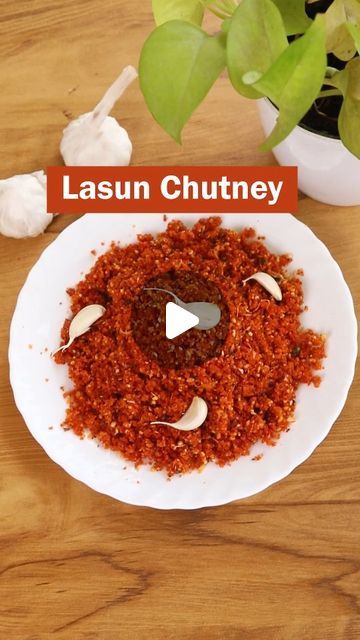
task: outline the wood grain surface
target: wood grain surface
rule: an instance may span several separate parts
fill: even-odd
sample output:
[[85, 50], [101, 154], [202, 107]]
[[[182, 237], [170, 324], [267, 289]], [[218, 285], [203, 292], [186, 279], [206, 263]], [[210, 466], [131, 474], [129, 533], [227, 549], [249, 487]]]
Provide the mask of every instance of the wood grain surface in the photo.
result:
[[[360, 384], [355, 381], [344, 411], [324, 443], [291, 476], [257, 496], [227, 506], [191, 512], [164, 512], [128, 506], [97, 494], [71, 478], [50, 461], [30, 435], [14, 404], [7, 373], [8, 329], [16, 298], [29, 270], [44, 249], [73, 218], [61, 216], [39, 238], [23, 241], [0, 238], [0, 275], [1, 297], [0, 339], [1, 375], [0, 402], [0, 518], [1, 526], [0, 637], [9, 640], [118, 640], [354, 640], [360, 637], [359, 474]], [[137, 64], [140, 46], [152, 26], [149, 1], [138, 3], [122, 0], [0, 0], [0, 129], [1, 151], [0, 178], [60, 162], [58, 149], [62, 128], [74, 116], [90, 109], [125, 64]], [[171, 141], [150, 118], [135, 83], [114, 112], [128, 130], [134, 144], [134, 164], [266, 164], [274, 161], [257, 150], [262, 137], [254, 103], [243, 100], [232, 91], [226, 78], [221, 78], [187, 127], [182, 148]], [[343, 270], [359, 310], [360, 296], [360, 207], [345, 209], [328, 207], [305, 198], [300, 201], [298, 216], [325, 242]]]

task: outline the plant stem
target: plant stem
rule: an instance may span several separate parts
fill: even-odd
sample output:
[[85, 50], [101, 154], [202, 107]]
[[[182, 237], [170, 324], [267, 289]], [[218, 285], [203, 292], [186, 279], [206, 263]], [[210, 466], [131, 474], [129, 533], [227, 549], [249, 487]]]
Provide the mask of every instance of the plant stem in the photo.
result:
[[209, 11], [222, 20], [228, 19], [229, 15], [223, 12], [215, 6], [208, 6]]
[[336, 68], [335, 67], [327, 66], [325, 74], [325, 78], [328, 79], [332, 77], [337, 73], [340, 71]]
[[321, 98], [335, 96], [342, 96], [341, 91], [340, 91], [337, 89], [331, 89], [327, 90], [324, 90], [319, 93], [318, 98]]
[[222, 0], [222, 2], [224, 6], [229, 13], [229, 15], [232, 15], [238, 6], [238, 4], [234, 1], [236, 0]]
[[218, 11], [224, 13], [227, 17], [232, 14], [230, 14], [228, 9], [226, 0], [217, 0], [214, 5]]

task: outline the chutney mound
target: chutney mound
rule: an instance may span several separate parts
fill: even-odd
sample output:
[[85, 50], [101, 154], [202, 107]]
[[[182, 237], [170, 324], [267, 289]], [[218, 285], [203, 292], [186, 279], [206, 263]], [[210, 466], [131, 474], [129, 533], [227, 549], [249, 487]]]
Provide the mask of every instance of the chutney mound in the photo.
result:
[[[273, 445], [294, 420], [297, 388], [302, 384], [320, 385], [319, 373], [325, 353], [325, 341], [323, 336], [302, 327], [300, 316], [304, 309], [301, 272], [289, 273], [290, 256], [272, 254], [253, 228], [236, 231], [223, 228], [219, 217], [200, 219], [190, 230], [179, 221], [171, 221], [164, 232], [156, 236], [150, 234], [140, 235], [135, 243], [123, 247], [113, 243], [107, 252], [98, 258], [90, 272], [75, 286], [68, 290], [73, 315], [88, 304], [98, 303], [106, 307], [104, 316], [66, 350], [55, 355], [57, 364], [67, 364], [73, 389], [65, 393], [68, 405], [64, 426], [81, 437], [89, 435], [136, 465], [149, 464], [155, 470], [164, 470], [169, 476], [201, 468], [210, 461], [222, 466], [250, 453], [251, 448], [257, 441]], [[199, 342], [197, 357], [189, 359], [189, 365], [172, 365], [167, 343], [166, 363], [149, 352], [134, 333], [134, 307], [150, 281], [160, 282], [175, 273], [197, 275], [196, 291], [189, 286], [187, 300], [209, 300], [219, 294], [225, 321], [209, 331], [192, 333], [208, 337], [217, 348], [209, 352], [209, 343], [203, 359]], [[195, 396], [203, 397], [208, 406], [208, 419], [197, 429], [186, 433], [168, 426], [150, 424], [158, 420], [174, 423], [183, 415]], [[278, 303], [256, 281], [242, 282], [257, 271], [267, 272], [279, 281], [283, 299]], [[146, 311], [148, 305], [144, 303], [142, 323], [147, 332], [143, 342], [147, 344], [154, 316]], [[70, 320], [66, 320], [61, 331], [62, 342], [67, 342]], [[152, 344], [160, 348], [155, 329]]]

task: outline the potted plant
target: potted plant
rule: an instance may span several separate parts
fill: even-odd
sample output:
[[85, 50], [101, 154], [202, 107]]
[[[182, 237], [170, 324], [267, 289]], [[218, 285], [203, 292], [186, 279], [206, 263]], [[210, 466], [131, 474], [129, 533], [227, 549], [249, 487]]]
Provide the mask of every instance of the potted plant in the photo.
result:
[[[360, 203], [360, 59], [360, 0], [209, 0], [153, 0], [153, 11], [157, 26], [145, 42], [141, 53], [139, 71], [141, 88], [147, 104], [156, 121], [177, 141], [181, 142], [181, 131], [193, 112], [202, 101], [222, 71], [226, 68], [234, 89], [242, 95], [258, 101], [261, 119], [267, 138], [262, 146], [264, 150], [272, 149], [280, 164], [293, 164], [299, 166], [299, 186], [302, 191], [319, 200], [333, 204], [347, 205]], [[219, 29], [212, 35], [201, 28], [205, 11], [210, 11], [219, 18]]]

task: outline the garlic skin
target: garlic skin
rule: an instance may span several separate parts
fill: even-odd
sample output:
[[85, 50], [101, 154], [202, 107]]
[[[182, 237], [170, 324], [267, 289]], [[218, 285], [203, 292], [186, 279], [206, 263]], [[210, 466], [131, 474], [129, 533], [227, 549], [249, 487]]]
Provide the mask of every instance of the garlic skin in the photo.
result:
[[108, 115], [117, 101], [137, 76], [137, 70], [129, 64], [121, 73], [108, 89], [93, 111], [82, 115], [73, 121], [64, 129], [60, 147], [60, 151], [66, 165], [77, 166], [126, 166], [130, 163], [132, 152], [132, 144], [126, 130], [120, 126], [116, 119]]
[[73, 121], [64, 129], [60, 147], [60, 151], [66, 166], [126, 166], [130, 163], [132, 152], [132, 144], [126, 130], [118, 124], [114, 117], [107, 116], [102, 123], [99, 129], [93, 128], [93, 111], [82, 115]]
[[6, 236], [18, 239], [36, 236], [43, 232], [53, 219], [53, 215], [47, 213], [46, 190], [46, 176], [44, 171], [37, 171], [30, 174], [20, 174], [6, 179], [0, 180], [0, 233]]

